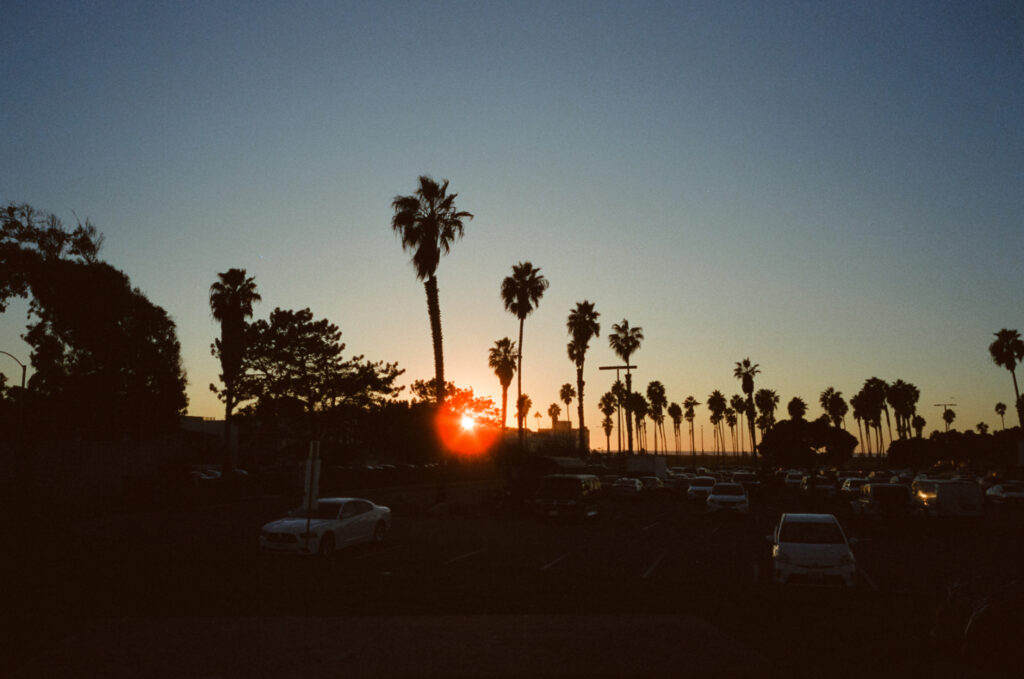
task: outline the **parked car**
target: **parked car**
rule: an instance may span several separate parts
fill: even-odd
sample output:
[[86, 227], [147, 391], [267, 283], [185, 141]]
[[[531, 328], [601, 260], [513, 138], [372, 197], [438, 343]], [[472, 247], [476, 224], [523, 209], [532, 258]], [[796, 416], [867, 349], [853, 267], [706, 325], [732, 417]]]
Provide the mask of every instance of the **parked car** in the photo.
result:
[[831, 499], [835, 497], [837, 492], [836, 486], [833, 480], [822, 476], [813, 476], [807, 475], [801, 480], [800, 489], [806, 495], [815, 495], [827, 499]]
[[631, 477], [620, 477], [613, 485], [611, 489], [611, 494], [616, 497], [631, 498], [638, 498], [643, 492], [644, 488], [642, 482], [638, 479]]
[[839, 490], [839, 493], [842, 498], [848, 500], [853, 500], [860, 496], [860, 490], [862, 486], [868, 482], [868, 478], [858, 477], [849, 477], [844, 480], [842, 485]]
[[645, 493], [651, 496], [659, 496], [668, 492], [664, 482], [658, 476], [644, 476], [639, 478], [644, 487]]
[[804, 472], [791, 470], [784, 475], [784, 485], [787, 490], [799, 490], [805, 475]]
[[602, 490], [609, 492], [615, 483], [620, 477], [616, 474], [607, 474], [600, 477], [600, 481]]
[[927, 517], [981, 517], [984, 513], [984, 493], [978, 485], [970, 481], [954, 480], [932, 480], [918, 483], [918, 491], [914, 498], [918, 509]]
[[731, 475], [731, 482], [741, 484], [749, 496], [757, 495], [761, 488], [760, 480], [756, 473], [747, 471], [737, 471]]
[[313, 508], [300, 507], [290, 512], [287, 517], [269, 523], [263, 526], [260, 533], [259, 544], [261, 550], [267, 552], [329, 555], [342, 547], [361, 542], [383, 542], [391, 524], [391, 509], [361, 498], [336, 497], [319, 499]]
[[716, 482], [715, 478], [711, 476], [698, 476], [690, 480], [686, 498], [690, 501], [696, 501], [705, 502]]
[[835, 516], [830, 514], [803, 514], [783, 513], [773, 533], [766, 538], [771, 545], [771, 557], [773, 581], [778, 584], [835, 585], [855, 586], [857, 582], [857, 568], [851, 545]]
[[534, 497], [534, 507], [538, 516], [549, 518], [566, 518], [583, 519], [597, 516], [599, 512], [599, 498], [601, 491], [601, 481], [597, 476], [588, 474], [555, 474], [542, 477]]
[[874, 518], [897, 518], [909, 516], [912, 512], [913, 506], [909, 487], [902, 485], [870, 481], [861, 487], [861, 493], [859, 497], [850, 503], [851, 513], [855, 516]]
[[737, 483], [720, 483], [715, 484], [707, 498], [706, 502], [708, 510], [712, 512], [721, 511], [727, 511], [745, 514], [749, 512], [749, 498], [743, 486]]
[[987, 499], [994, 505], [1008, 507], [1024, 507], [1024, 482], [1004, 482], [990, 487], [985, 494]]

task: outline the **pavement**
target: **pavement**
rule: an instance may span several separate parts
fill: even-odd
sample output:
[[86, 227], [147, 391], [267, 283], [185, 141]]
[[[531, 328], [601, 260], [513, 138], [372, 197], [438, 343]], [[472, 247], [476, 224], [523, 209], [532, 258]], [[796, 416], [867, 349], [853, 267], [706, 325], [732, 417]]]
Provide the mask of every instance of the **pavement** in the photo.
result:
[[15, 671], [14, 679], [58, 679], [62, 677], [186, 677], [198, 679], [305, 677], [379, 678], [384, 677], [436, 678], [441, 677], [758, 677], [774, 674], [768, 660], [697, 617], [681, 615], [488, 615], [436, 616], [161, 618], [101, 619], [75, 632]]

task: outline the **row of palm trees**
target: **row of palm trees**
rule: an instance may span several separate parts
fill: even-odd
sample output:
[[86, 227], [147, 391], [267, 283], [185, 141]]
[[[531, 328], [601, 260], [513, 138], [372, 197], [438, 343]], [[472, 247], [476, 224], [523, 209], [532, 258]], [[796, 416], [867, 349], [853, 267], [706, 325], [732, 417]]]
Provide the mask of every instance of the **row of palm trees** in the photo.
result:
[[[455, 207], [456, 193], [448, 194], [448, 180], [439, 183], [424, 174], [413, 194], [393, 198], [392, 230], [399, 235], [404, 249], [410, 251], [417, 277], [425, 283], [434, 354], [437, 403], [444, 403], [444, 372], [438, 284], [436, 273], [441, 255], [449, 253], [452, 243], [464, 235], [464, 223], [474, 216]], [[848, 403], [831, 387], [821, 393], [820, 401], [827, 416], [837, 426], [844, 423], [845, 414], [852, 408], [864, 448], [883, 451], [882, 414], [892, 441], [891, 405], [899, 438], [909, 437], [911, 428], [920, 433], [925, 421], [915, 412], [920, 390], [899, 379], [891, 385], [876, 377], [868, 379], [860, 391]], [[489, 352], [489, 363], [503, 385], [502, 410], [503, 423], [507, 413], [507, 390], [513, 374], [517, 375], [517, 425], [522, 442], [525, 412], [522, 389], [523, 332], [525, 319], [537, 306], [549, 283], [531, 262], [520, 262], [512, 267], [512, 274], [501, 282], [501, 296], [506, 309], [519, 320], [519, 345], [506, 338], [499, 339]], [[740, 380], [744, 398], [738, 395], [728, 400], [717, 390], [709, 396], [708, 405], [716, 431], [716, 446], [724, 449], [723, 421], [733, 429], [732, 418], [747, 418], [750, 449], [756, 451], [756, 429], [763, 434], [772, 427], [778, 396], [770, 390], [754, 390], [754, 379], [760, 368], [748, 358], [736, 363], [733, 376]], [[633, 395], [629, 360], [644, 338], [641, 327], [631, 327], [626, 319], [613, 325], [608, 344], [625, 363], [626, 377], [622, 395], [614, 390], [601, 399], [607, 437], [610, 408], [613, 400], [617, 411], [626, 408], [627, 451], [633, 452], [633, 420], [640, 411], [639, 400]], [[599, 334], [598, 313], [588, 300], [571, 309], [566, 325], [571, 339], [567, 346], [568, 356], [576, 368], [580, 447], [582, 451], [584, 422], [583, 369], [589, 341]], [[1024, 428], [1024, 410], [1015, 375], [1015, 365], [1024, 360], [1024, 344], [1018, 331], [1002, 329], [988, 349], [995, 363], [1012, 372], [1019, 422]], [[656, 386], [646, 400], [656, 425], [655, 446], [659, 426], [663, 443], [665, 439], [661, 417], [666, 406]], [[675, 424], [680, 416], [690, 420], [691, 451], [694, 447], [692, 421], [689, 414], [697, 404], [691, 395], [683, 405], [667, 404], [668, 411]], [[790, 402], [790, 413], [801, 412], [802, 398]], [[634, 418], [628, 417], [632, 403]], [[231, 372], [225, 368], [225, 381]]]

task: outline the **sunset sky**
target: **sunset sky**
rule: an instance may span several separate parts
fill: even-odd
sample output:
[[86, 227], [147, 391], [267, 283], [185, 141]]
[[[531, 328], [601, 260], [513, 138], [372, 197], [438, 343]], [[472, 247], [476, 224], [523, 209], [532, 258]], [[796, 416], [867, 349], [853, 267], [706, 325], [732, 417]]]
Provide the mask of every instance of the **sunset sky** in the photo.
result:
[[[219, 331], [209, 311], [208, 290], [217, 273], [237, 266], [255, 277], [262, 299], [255, 316], [304, 307], [340, 326], [348, 353], [399, 363], [407, 382], [434, 376], [425, 293], [390, 226], [392, 198], [415, 191], [419, 174], [450, 180], [459, 207], [476, 215], [438, 269], [447, 378], [500, 402], [500, 385], [487, 366], [488, 347], [519, 329], [498, 296], [501, 281], [518, 261], [532, 261], [551, 284], [525, 329], [523, 387], [542, 414], [576, 373], [566, 354], [566, 316], [578, 300], [595, 302], [603, 332], [587, 354], [586, 416], [595, 448], [605, 447], [596, 404], [613, 379], [596, 367], [617, 363], [605, 336], [623, 318], [645, 331], [633, 384], [663, 381], [670, 401], [741, 392], [733, 365], [748, 356], [761, 367], [755, 386], [776, 389], [782, 403], [800, 395], [817, 417], [819, 392], [832, 385], [848, 399], [872, 376], [917, 384], [927, 432], [943, 427], [937, 403], [956, 402], [956, 429], [1000, 425], [995, 402], [1013, 404], [1012, 378], [992, 363], [987, 348], [999, 328], [1024, 329], [1024, 9], [1020, 2], [295, 2], [5, 2], [1, 25], [0, 202], [26, 202], [65, 220], [89, 217], [106, 237], [103, 256], [176, 320], [187, 375], [190, 414], [220, 417], [224, 409], [208, 389], [220, 370], [208, 347]], [[27, 362], [25, 303], [14, 303], [0, 319], [0, 347]], [[17, 384], [18, 365], [0, 355], [0, 368]], [[707, 448], [712, 440], [706, 408], [700, 407]]]

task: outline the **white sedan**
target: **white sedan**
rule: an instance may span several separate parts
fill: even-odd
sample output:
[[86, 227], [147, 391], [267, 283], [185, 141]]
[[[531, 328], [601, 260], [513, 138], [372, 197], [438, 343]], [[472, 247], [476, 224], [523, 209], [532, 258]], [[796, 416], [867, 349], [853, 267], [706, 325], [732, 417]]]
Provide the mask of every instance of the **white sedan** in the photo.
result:
[[391, 510], [365, 499], [355, 498], [320, 498], [311, 513], [304, 506], [294, 510], [286, 517], [267, 524], [262, 527], [259, 539], [260, 550], [268, 552], [329, 555], [340, 548], [361, 542], [383, 542], [391, 523]]
[[857, 585], [857, 565], [848, 541], [836, 517], [830, 514], [800, 514], [784, 513], [773, 534], [767, 538], [772, 547], [773, 581], [778, 584], [840, 585], [853, 586]]
[[749, 510], [749, 500], [744, 488], [740, 483], [725, 483], [721, 482], [715, 484], [707, 498], [706, 503], [709, 512], [723, 510], [746, 514]]

